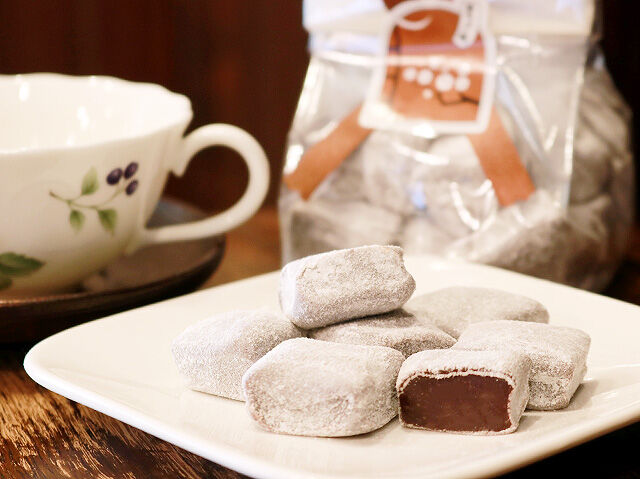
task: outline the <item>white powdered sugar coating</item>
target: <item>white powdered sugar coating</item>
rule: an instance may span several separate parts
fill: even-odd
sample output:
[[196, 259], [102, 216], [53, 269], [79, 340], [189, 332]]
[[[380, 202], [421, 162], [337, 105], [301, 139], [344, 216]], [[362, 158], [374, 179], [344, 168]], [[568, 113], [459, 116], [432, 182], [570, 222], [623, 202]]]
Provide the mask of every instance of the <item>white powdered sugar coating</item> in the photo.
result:
[[398, 309], [388, 313], [349, 321], [310, 331], [309, 337], [320, 340], [363, 345], [373, 345], [390, 347], [399, 351], [406, 357], [423, 350], [449, 348], [455, 343], [455, 339], [430, 322], [421, 320], [414, 315], [402, 309]]
[[397, 415], [398, 404], [395, 388], [395, 382], [404, 358], [400, 352], [387, 347], [350, 345], [300, 338], [286, 341], [275, 348], [252, 366], [242, 378], [248, 412], [258, 424], [269, 431], [294, 435], [332, 437], [350, 436], [370, 432], [383, 426]]
[[303, 336], [302, 332], [281, 314], [267, 310], [240, 310], [218, 314], [188, 327], [172, 342], [172, 353], [179, 372], [190, 389], [238, 400], [244, 400], [242, 388], [242, 376], [251, 365], [284, 340]]
[[[452, 349], [422, 351], [411, 356], [403, 363], [397, 379], [396, 387], [399, 397], [403, 394], [404, 389], [415, 377], [427, 377], [437, 379], [444, 379], [452, 377], [473, 375], [492, 377], [505, 380], [512, 388], [510, 393], [507, 407], [510, 420], [510, 427], [500, 431], [448, 431], [444, 429], [439, 431], [476, 435], [492, 435], [512, 433], [517, 429], [529, 397], [529, 376], [531, 368], [531, 362], [526, 355], [511, 351], [468, 351]], [[414, 424], [408, 424], [403, 421], [403, 413], [401, 408], [400, 413], [400, 421], [403, 426], [417, 428]]]
[[473, 287], [450, 287], [416, 297], [411, 300], [405, 305], [405, 309], [413, 313], [420, 318], [424, 318], [432, 321], [441, 329], [453, 337], [457, 339], [468, 326], [473, 323], [500, 320], [512, 320], [543, 323], [547, 323], [549, 319], [549, 314], [546, 308], [539, 302], [527, 297], [499, 290]]
[[280, 281], [280, 301], [283, 312], [295, 324], [304, 329], [309, 329], [321, 327], [347, 320], [384, 313], [398, 308], [405, 304], [415, 289], [415, 281], [405, 268], [403, 260], [403, 250], [395, 246], [364, 246], [351, 249], [338, 250], [307, 257], [287, 264], [282, 271]]
[[532, 369], [530, 379], [530, 396], [528, 409], [547, 410], [561, 409], [567, 406], [586, 373], [586, 360], [590, 345], [590, 338], [585, 332], [573, 328], [553, 326], [544, 324], [508, 321], [496, 321], [470, 325], [460, 337], [454, 348], [472, 350], [509, 350], [524, 353], [532, 360]]

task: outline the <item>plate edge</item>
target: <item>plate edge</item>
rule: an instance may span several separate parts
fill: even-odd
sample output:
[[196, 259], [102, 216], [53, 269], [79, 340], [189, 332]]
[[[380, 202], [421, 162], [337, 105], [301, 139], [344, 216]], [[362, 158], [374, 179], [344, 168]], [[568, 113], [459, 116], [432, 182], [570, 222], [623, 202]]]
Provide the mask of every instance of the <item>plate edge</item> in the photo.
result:
[[[25, 355], [24, 368], [28, 375], [37, 383], [49, 390], [129, 425], [199, 456], [228, 468], [257, 479], [313, 479], [334, 477], [336, 476], [306, 472], [301, 475], [300, 471], [280, 466], [275, 466], [263, 460], [224, 446], [202, 447], [187, 435], [127, 406], [84, 388], [75, 385], [61, 378], [39, 364], [37, 358], [40, 342]], [[506, 453], [502, 459], [502, 464], [494, 465], [496, 459], [495, 455], [482, 461], [448, 470], [434, 471], [432, 477], [455, 477], [460, 478], [487, 477], [512, 471], [572, 448], [640, 420], [640, 402], [624, 408], [625, 414], [618, 415], [615, 420], [605, 428], [592, 423], [571, 428], [570, 436], [552, 440], [553, 445], [538, 444], [541, 441], [534, 441], [535, 449], [527, 451], [524, 458], [515, 458]], [[355, 476], [347, 476], [353, 479], [366, 476]], [[392, 478], [388, 475], [379, 477]], [[479, 469], [484, 469], [479, 475]]]

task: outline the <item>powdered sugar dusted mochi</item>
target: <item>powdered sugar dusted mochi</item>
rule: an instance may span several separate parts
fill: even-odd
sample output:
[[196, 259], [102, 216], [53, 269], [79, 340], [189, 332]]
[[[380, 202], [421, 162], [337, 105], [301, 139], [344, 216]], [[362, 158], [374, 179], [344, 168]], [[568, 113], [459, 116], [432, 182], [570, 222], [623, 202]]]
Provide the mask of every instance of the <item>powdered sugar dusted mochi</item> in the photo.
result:
[[406, 357], [423, 350], [448, 348], [455, 344], [455, 339], [428, 321], [421, 321], [414, 315], [402, 309], [398, 309], [388, 313], [349, 321], [314, 330], [309, 332], [309, 337], [320, 340], [354, 344], [383, 346], [390, 347], [399, 351]]
[[216, 315], [190, 326], [172, 342], [172, 352], [178, 369], [190, 389], [238, 400], [244, 400], [242, 388], [242, 376], [251, 365], [269, 351], [283, 341], [302, 336], [302, 332], [281, 314], [265, 310], [239, 310]]
[[450, 287], [416, 297], [406, 304], [404, 308], [420, 317], [428, 318], [441, 329], [456, 339], [472, 323], [499, 320], [512, 320], [547, 323], [549, 319], [549, 314], [546, 308], [540, 303], [530, 298], [494, 289], [470, 287]]
[[495, 321], [470, 325], [460, 337], [454, 348], [472, 350], [511, 350], [526, 354], [532, 362], [532, 369], [530, 379], [530, 397], [527, 408], [541, 410], [554, 410], [566, 407], [586, 373], [586, 360], [590, 344], [590, 337], [583, 331], [572, 328], [514, 321]]
[[396, 416], [398, 405], [395, 389], [395, 382], [404, 358], [400, 352], [386, 347], [343, 344], [301, 338], [284, 341], [252, 366], [242, 378], [248, 412], [255, 421], [269, 431], [295, 435], [332, 437], [349, 436], [370, 432], [383, 426]]
[[415, 289], [415, 281], [405, 268], [403, 260], [403, 250], [395, 246], [364, 246], [351, 249], [333, 251], [303, 258], [287, 264], [282, 271], [280, 281], [280, 301], [283, 312], [295, 324], [304, 329], [318, 328], [346, 320], [388, 312], [404, 305]]
[[516, 430], [528, 400], [529, 390], [528, 384], [531, 362], [525, 355], [509, 351], [430, 350], [417, 353], [409, 357], [403, 364], [397, 380], [401, 424], [407, 427], [439, 431], [481, 435], [510, 433]]

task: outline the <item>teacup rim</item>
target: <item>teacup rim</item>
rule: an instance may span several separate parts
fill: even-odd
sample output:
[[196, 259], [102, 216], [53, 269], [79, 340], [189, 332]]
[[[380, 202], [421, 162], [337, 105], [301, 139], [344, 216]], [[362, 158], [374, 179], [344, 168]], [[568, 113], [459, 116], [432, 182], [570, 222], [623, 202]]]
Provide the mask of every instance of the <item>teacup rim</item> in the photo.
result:
[[72, 145], [39, 146], [28, 146], [16, 148], [0, 148], [0, 159], [11, 156], [47, 153], [66, 152], [97, 148], [105, 146], [128, 142], [149, 137], [163, 131], [171, 129], [184, 123], [186, 127], [193, 117], [193, 112], [190, 99], [185, 95], [174, 92], [163, 86], [155, 83], [134, 81], [108, 75], [72, 75], [50, 72], [29, 72], [31, 73], [7, 74], [0, 74], [0, 82], [7, 80], [15, 81], [21, 78], [44, 78], [49, 77], [66, 80], [82, 82], [92, 81], [111, 82], [129, 87], [153, 89], [160, 93], [183, 103], [183, 114], [176, 115], [175, 119], [168, 121], [164, 124], [149, 128], [143, 132], [121, 135], [117, 137], [98, 140]]

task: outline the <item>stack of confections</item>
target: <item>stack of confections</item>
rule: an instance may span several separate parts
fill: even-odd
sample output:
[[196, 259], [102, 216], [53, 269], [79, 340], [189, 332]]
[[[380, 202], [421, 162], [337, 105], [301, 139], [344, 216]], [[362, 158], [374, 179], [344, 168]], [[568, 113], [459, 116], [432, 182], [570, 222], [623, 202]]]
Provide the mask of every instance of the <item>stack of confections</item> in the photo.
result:
[[246, 402], [247, 413], [262, 427], [273, 432], [297, 435], [332, 437], [349, 436], [374, 431], [391, 421], [399, 412], [401, 424], [413, 428], [473, 434], [505, 434], [516, 430], [525, 407], [548, 410], [566, 407], [585, 374], [589, 339], [582, 331], [548, 325], [549, 314], [545, 307], [533, 299], [497, 290], [465, 287], [447, 288], [410, 299], [415, 289], [415, 282], [404, 266], [402, 249], [394, 246], [367, 246], [314, 255], [290, 263], [282, 269], [279, 295], [282, 312], [263, 310], [224, 312], [187, 328], [173, 343], [172, 349], [177, 368], [191, 389]]
[[[526, 200], [503, 206], [498, 202], [492, 183], [487, 177], [467, 135], [447, 135], [426, 139], [405, 133], [375, 130], [305, 201], [289, 190], [284, 192], [280, 204], [284, 258], [288, 261], [315, 253], [367, 244], [398, 244], [409, 254], [435, 254], [488, 264], [586, 289], [602, 290], [609, 281], [624, 251], [632, 218], [633, 165], [629, 138], [628, 111], [605, 69], [595, 65], [586, 69], [583, 89], [580, 97], [572, 156], [550, 166], [550, 153], [530, 138], [538, 134], [523, 119], [523, 112], [501, 106], [509, 90], [499, 82], [497, 94], [501, 100], [496, 106], [502, 122], [537, 188]], [[323, 81], [319, 98], [343, 98], [345, 107], [361, 100], [362, 89], [343, 88], [354, 75], [353, 68], [343, 70], [324, 60], [314, 59], [313, 63]], [[297, 114], [295, 133], [308, 129], [307, 114], [319, 123], [335, 124], [334, 112], [324, 112], [323, 107], [336, 108], [334, 102], [328, 101]], [[316, 128], [293, 146], [306, 148], [320, 140], [327, 129]], [[548, 82], [539, 82], [546, 90]]]

